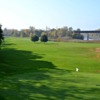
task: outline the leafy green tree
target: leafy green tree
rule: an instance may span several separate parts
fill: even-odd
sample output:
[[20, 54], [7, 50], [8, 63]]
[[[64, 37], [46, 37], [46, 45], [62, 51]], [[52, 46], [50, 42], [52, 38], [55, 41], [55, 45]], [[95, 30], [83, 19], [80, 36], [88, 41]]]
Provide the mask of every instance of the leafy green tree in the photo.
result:
[[18, 35], [18, 30], [14, 29], [12, 29], [12, 31], [11, 36], [18, 37], [19, 33]]
[[39, 38], [35, 33], [31, 38], [32, 41], [35, 42], [39, 40]]
[[57, 31], [57, 34], [59, 38], [62, 37], [63, 32], [61, 28], [60, 27]]
[[35, 27], [31, 26], [30, 25], [29, 30], [31, 33], [35, 33]]
[[48, 33], [48, 37], [54, 39], [58, 38], [57, 31], [56, 29], [51, 29]]
[[84, 38], [85, 37], [81, 34], [80, 33], [81, 29], [79, 27], [77, 30], [77, 33], [73, 33], [72, 38], [76, 39], [80, 39], [83, 40]]
[[33, 36], [33, 33], [30, 33], [29, 37], [30, 37], [31, 40]]
[[20, 33], [20, 37], [23, 38], [25, 33], [21, 30]]
[[46, 32], [42, 32], [41, 38], [41, 42], [47, 42], [48, 40], [48, 36], [44, 33]]
[[3, 40], [4, 40], [3, 34], [1, 33], [3, 33], [2, 28], [1, 30], [2, 25], [0, 25], [0, 45], [1, 45]]
[[72, 37], [73, 32], [73, 28], [71, 27], [69, 27], [68, 30], [68, 36]]
[[39, 38], [41, 35], [44, 30], [38, 29], [37, 30], [36, 28], [35, 33]]
[[24, 29], [20, 30], [19, 34], [20, 32], [20, 37], [29, 37], [30, 33], [29, 35], [30, 32], [29, 29]]
[[79, 33], [74, 33], [72, 36], [72, 38], [76, 39], [80, 39], [83, 40], [84, 38], [84, 36]]

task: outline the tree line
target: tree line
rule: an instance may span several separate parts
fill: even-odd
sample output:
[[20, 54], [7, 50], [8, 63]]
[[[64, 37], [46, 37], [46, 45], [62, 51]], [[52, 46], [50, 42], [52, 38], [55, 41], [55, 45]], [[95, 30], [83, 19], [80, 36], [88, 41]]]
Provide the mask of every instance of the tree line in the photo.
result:
[[[57, 28], [49, 29], [51, 28], [46, 28], [46, 30], [38, 29], [36, 29], [32, 26], [31, 26], [27, 29], [21, 29], [20, 31], [16, 29], [8, 29], [6, 27], [3, 31], [4, 36], [8, 36], [19, 37], [32, 37], [30, 36], [35, 35], [40, 38], [42, 36], [43, 36], [44, 33], [48, 38], [48, 40], [58, 41], [62, 40], [73, 39], [84, 39], [84, 36], [80, 34], [77, 34], [73, 32], [73, 28], [71, 27], [66, 27], [68, 26], [61, 28]], [[81, 30], [79, 29], [78, 29], [76, 30]]]

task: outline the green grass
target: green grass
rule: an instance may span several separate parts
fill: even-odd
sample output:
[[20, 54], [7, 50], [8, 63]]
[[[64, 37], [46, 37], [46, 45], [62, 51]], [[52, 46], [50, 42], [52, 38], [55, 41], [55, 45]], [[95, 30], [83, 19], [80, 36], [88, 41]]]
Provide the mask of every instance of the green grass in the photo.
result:
[[[100, 54], [100, 53], [96, 53], [95, 50], [96, 48], [100, 47], [100, 44], [96, 43], [79, 43], [65, 42], [67, 43], [59, 42], [53, 42], [43, 43], [39, 42], [35, 43], [31, 42], [28, 38], [6, 38], [5, 42], [2, 46], [1, 50], [0, 51], [0, 100], [52, 100], [100, 100], [100, 95], [99, 97], [100, 91], [100, 59], [95, 56]], [[79, 73], [75, 72], [75, 71], [76, 66], [77, 67], [79, 68]]]

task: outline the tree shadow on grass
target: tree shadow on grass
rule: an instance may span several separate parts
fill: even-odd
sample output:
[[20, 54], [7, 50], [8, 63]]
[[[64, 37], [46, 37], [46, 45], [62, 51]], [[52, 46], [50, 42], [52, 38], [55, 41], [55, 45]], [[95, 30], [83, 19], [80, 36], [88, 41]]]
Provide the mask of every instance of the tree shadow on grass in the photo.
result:
[[5, 42], [4, 40], [1, 46], [3, 47], [15, 45], [17, 44], [11, 43], [5, 43]]
[[4, 75], [2, 76], [7, 75], [7, 76], [10, 75], [20, 74], [28, 72], [32, 71], [31, 72], [43, 71], [57, 67], [55, 66], [50, 62], [46, 61], [42, 61], [41, 58], [43, 58], [44, 55], [39, 55], [35, 53], [33, 53], [30, 51], [17, 50], [13, 49], [5, 49], [1, 51], [0, 52], [0, 57], [1, 55], [0, 60], [0, 75]]
[[[12, 49], [5, 49], [0, 51], [0, 91], [0, 100], [22, 100], [20, 99], [27, 100], [67, 100], [71, 98], [73, 99], [80, 100], [85, 99], [81, 96], [83, 93], [87, 95], [87, 94], [89, 91], [91, 95], [93, 91], [99, 91], [99, 89], [95, 88], [96, 89], [92, 88], [92, 92], [91, 90], [84, 89], [83, 91], [83, 88], [77, 88], [76, 86], [66, 85], [70, 80], [68, 82], [67, 78], [60, 77], [67, 73], [71, 73], [71, 71], [61, 70], [63, 69], [57, 69], [55, 65], [52, 62], [44, 61], [41, 59], [45, 56], [43, 54], [39, 55], [40, 54], [33, 53], [29, 51], [25, 51]], [[93, 100], [96, 99], [91, 97], [86, 100]], [[99, 100], [98, 98], [97, 100]]]
[[[38, 75], [40, 71], [42, 73], [39, 75], [43, 76], [40, 78], [45, 77], [50, 77], [47, 75], [45, 75], [45, 72], [50, 69], [55, 68], [55, 66], [50, 62], [40, 60], [43, 56], [44, 55], [40, 55], [30, 52], [31, 51], [26, 51], [11, 49], [4, 49], [0, 51], [0, 80], [4, 81], [2, 80], [12, 75], [12, 76], [14, 75], [31, 73], [38, 73]], [[36, 76], [38, 77], [35, 77], [36, 81], [37, 80], [41, 77]], [[0, 100], [2, 99], [3, 100], [3, 96], [0, 96]], [[10, 45], [12, 45], [11, 43]]]
[[5, 43], [4, 41], [3, 46], [8, 46], [15, 45], [17, 44], [11, 43]]

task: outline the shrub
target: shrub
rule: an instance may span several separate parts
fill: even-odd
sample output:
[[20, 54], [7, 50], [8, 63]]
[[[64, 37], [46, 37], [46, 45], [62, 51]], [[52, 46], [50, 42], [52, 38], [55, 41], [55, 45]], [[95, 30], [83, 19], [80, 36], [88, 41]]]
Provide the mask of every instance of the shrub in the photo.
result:
[[46, 34], [43, 34], [41, 37], [41, 42], [47, 42], [48, 40], [48, 38]]
[[35, 33], [32, 37], [31, 35], [31, 39], [34, 43], [35, 42], [39, 40], [39, 38]]

